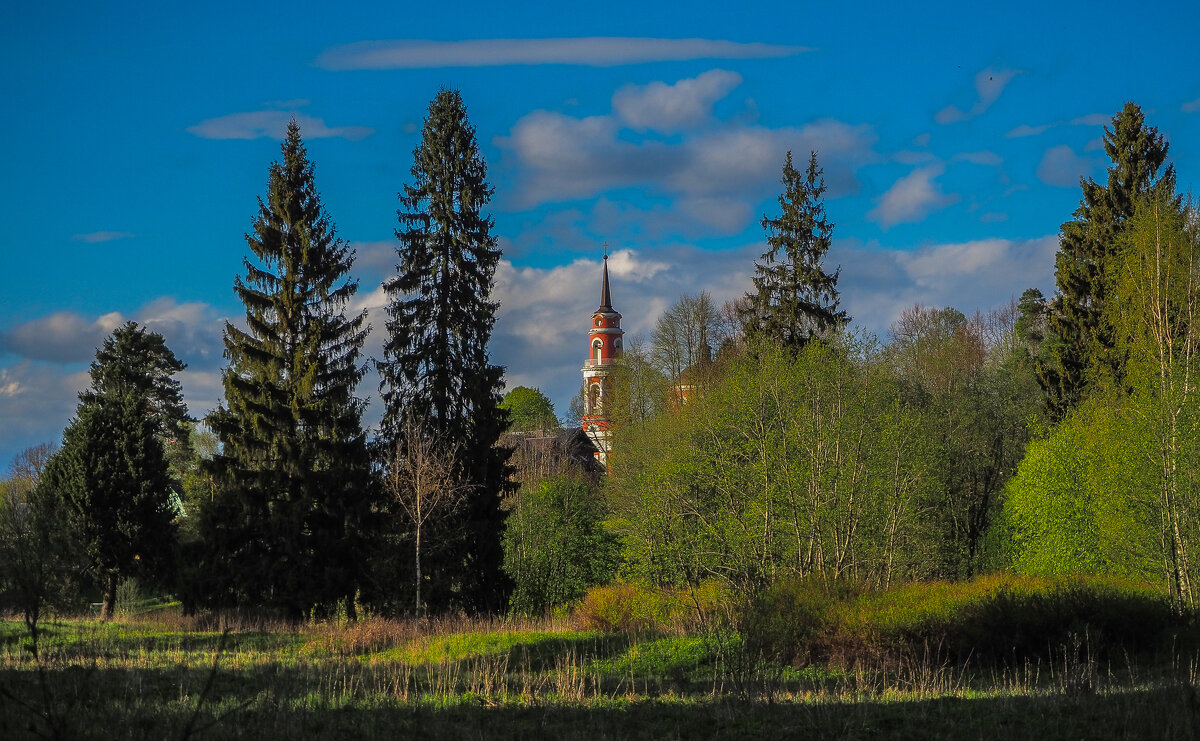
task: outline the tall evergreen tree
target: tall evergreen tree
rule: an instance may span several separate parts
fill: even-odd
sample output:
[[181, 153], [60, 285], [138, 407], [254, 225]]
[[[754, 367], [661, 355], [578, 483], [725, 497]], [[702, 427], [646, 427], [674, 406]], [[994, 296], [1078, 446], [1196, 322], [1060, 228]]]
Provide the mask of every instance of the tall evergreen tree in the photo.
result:
[[1154, 127], [1146, 126], [1142, 110], [1131, 101], [1112, 119], [1112, 128], [1104, 127], [1104, 149], [1111, 161], [1106, 185], [1089, 178], [1081, 180], [1082, 198], [1072, 220], [1062, 225], [1056, 264], [1057, 294], [1052, 303], [1045, 354], [1038, 364], [1038, 374], [1051, 413], [1059, 417], [1078, 404], [1099, 377], [1108, 376], [1120, 383], [1125, 363], [1103, 311], [1111, 295], [1108, 276], [1111, 261], [1139, 196], [1150, 194], [1171, 196], [1175, 189], [1174, 165], [1165, 165], [1169, 145]]
[[768, 249], [756, 266], [753, 292], [746, 296], [749, 300], [742, 316], [748, 341], [767, 341], [795, 351], [813, 339], [823, 338], [849, 321], [846, 311], [838, 311], [838, 294], [836, 286], [840, 270], [827, 274], [821, 263], [830, 247], [833, 225], [826, 217], [822, 197], [825, 191], [822, 169], [818, 166], [816, 151], [811, 153], [808, 166], [803, 176], [793, 167], [792, 154], [790, 150], [786, 155], [782, 178], [784, 191], [778, 198], [782, 213], [776, 218], [763, 217], [762, 224], [768, 235]]
[[157, 434], [163, 444], [176, 477], [181, 477], [186, 460], [191, 454], [190, 438], [191, 420], [182, 396], [181, 383], [173, 376], [187, 368], [186, 364], [180, 361], [166, 345], [163, 336], [131, 321], [118, 328], [103, 342], [89, 371], [93, 387], [79, 395], [83, 403], [95, 403], [102, 395], [132, 391], [145, 396]]
[[180, 486], [170, 475], [150, 397], [133, 385], [99, 393], [95, 388], [79, 405], [76, 417], [65, 431], [62, 449], [51, 457], [39, 483], [38, 498], [52, 497], [63, 503], [72, 534], [89, 560], [104, 597], [103, 616], [108, 619], [113, 613], [119, 579], [132, 576], [168, 577], [174, 541], [174, 520], [177, 511], [172, 503], [172, 492]]
[[343, 600], [348, 606], [362, 581], [374, 492], [361, 416], [365, 403], [353, 393], [364, 372], [358, 357], [366, 335], [365, 312], [348, 318], [345, 307], [357, 290], [357, 282], [346, 279], [354, 253], [336, 234], [319, 197], [298, 124], [292, 120], [282, 147], [282, 160], [270, 166], [266, 201], [259, 199], [259, 213], [246, 240], [256, 260], [245, 259], [246, 278], [235, 278], [235, 292], [246, 307], [247, 332], [227, 322], [225, 336], [224, 405], [212, 413], [208, 423], [221, 441], [221, 450], [210, 463], [218, 494], [202, 516], [201, 527], [211, 558], [198, 589], [209, 602], [268, 605], [294, 615], [326, 609]]
[[383, 286], [390, 297], [384, 358], [378, 365], [385, 408], [382, 433], [388, 450], [404, 449], [402, 420], [414, 417], [457, 452], [457, 473], [471, 491], [468, 503], [435, 527], [442, 549], [430, 559], [428, 593], [430, 606], [439, 609], [453, 606], [475, 611], [500, 610], [504, 605], [508, 586], [501, 569], [502, 495], [510, 486], [509, 450], [496, 444], [508, 421], [500, 406], [503, 368], [490, 362], [487, 348], [498, 304], [490, 299], [500, 253], [492, 230], [493, 220], [481, 213], [494, 192], [486, 180], [486, 167], [459, 92], [442, 89], [431, 103], [411, 170], [413, 180], [400, 195], [398, 240], [399, 272]]

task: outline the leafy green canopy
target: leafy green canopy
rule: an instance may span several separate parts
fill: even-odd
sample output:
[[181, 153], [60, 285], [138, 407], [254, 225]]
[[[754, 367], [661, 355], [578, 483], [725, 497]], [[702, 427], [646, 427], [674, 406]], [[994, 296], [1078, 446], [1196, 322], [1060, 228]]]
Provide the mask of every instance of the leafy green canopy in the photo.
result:
[[619, 544], [603, 527], [606, 511], [598, 489], [582, 478], [560, 477], [522, 487], [514, 498], [504, 534], [504, 569], [515, 584], [509, 607], [515, 612], [528, 615], [538, 615], [581, 599], [590, 587], [608, 583], [615, 574], [619, 558]]
[[794, 356], [780, 352], [736, 363], [697, 400], [620, 431], [614, 441], [613, 468], [605, 494], [613, 513], [612, 526], [622, 538], [630, 572], [660, 583], [691, 586], [715, 577], [736, 589], [752, 589], [783, 576], [816, 573], [881, 583], [926, 574], [931, 570], [928, 505], [937, 492], [932, 467], [936, 459], [924, 434], [921, 416], [906, 403], [875, 361], [869, 347], [845, 344], [809, 343]]
[[518, 386], [509, 391], [504, 397], [500, 405], [507, 413], [511, 422], [510, 429], [514, 431], [523, 432], [542, 429], [557, 429], [559, 423], [551, 401], [537, 388]]
[[1107, 304], [1105, 318], [1120, 340], [1115, 346], [1125, 359], [1124, 383], [1104, 383], [1043, 438], [1031, 444], [1017, 474], [1006, 490], [1005, 514], [1013, 537], [1016, 568], [1033, 574], [1051, 574], [1071, 571], [1130, 574], [1160, 582], [1173, 596], [1179, 610], [1194, 606], [1200, 570], [1200, 448], [1195, 431], [1200, 423], [1200, 398], [1195, 381], [1200, 368], [1200, 242], [1194, 206], [1182, 208], [1172, 193], [1140, 197], [1111, 257], [1107, 281], [1122, 302]]
[[503, 368], [489, 362], [488, 346], [498, 304], [490, 298], [500, 254], [490, 218], [482, 214], [494, 191], [486, 180], [487, 169], [459, 92], [442, 89], [430, 104], [411, 170], [412, 183], [405, 186], [400, 198], [398, 241], [399, 272], [383, 285], [389, 298], [384, 360], [378, 363], [385, 409], [382, 434], [387, 450], [403, 449], [403, 420], [416, 419], [457, 452], [457, 471], [472, 493], [468, 504], [452, 517], [434, 525], [445, 547], [438, 563], [430, 563], [430, 605], [437, 610], [453, 605], [470, 610], [502, 610], [507, 589], [502, 564], [500, 498], [509, 488], [509, 449], [496, 446], [509, 421], [500, 406]]
[[748, 341], [763, 341], [794, 350], [816, 338], [825, 338], [849, 321], [846, 312], [838, 310], [838, 294], [836, 286], [840, 270], [827, 274], [821, 264], [831, 245], [833, 225], [827, 220], [822, 199], [825, 189], [822, 171], [818, 166], [816, 152], [811, 153], [808, 166], [803, 176], [794, 168], [790, 150], [784, 162], [782, 181], [785, 190], [778, 198], [782, 213], [776, 218], [763, 217], [762, 224], [768, 233], [768, 249], [756, 266], [753, 292], [747, 295], [749, 303], [742, 317]]
[[255, 259], [245, 259], [246, 276], [235, 278], [235, 292], [246, 307], [246, 330], [226, 323], [225, 346], [229, 364], [224, 372], [225, 402], [207, 420], [222, 446], [209, 465], [218, 490], [201, 523], [210, 556], [199, 585], [201, 602], [269, 605], [297, 615], [351, 598], [362, 581], [373, 493], [361, 414], [365, 403], [353, 393], [364, 372], [358, 357], [366, 335], [365, 312], [348, 318], [344, 310], [357, 289], [357, 282], [346, 279], [354, 252], [337, 235], [316, 191], [313, 170], [294, 119], [282, 145], [282, 159], [269, 167], [267, 200], [259, 199], [259, 212], [246, 239]]

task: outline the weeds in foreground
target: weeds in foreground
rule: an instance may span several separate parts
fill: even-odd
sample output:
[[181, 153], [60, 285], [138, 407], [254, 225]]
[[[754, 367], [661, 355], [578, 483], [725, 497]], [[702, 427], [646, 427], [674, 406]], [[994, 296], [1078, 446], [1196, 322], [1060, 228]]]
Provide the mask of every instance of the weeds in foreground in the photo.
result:
[[[18, 621], [0, 623], [0, 737], [222, 737], [254, 739], [391, 735], [596, 738], [812, 735], [824, 738], [874, 737], [902, 728], [908, 738], [1027, 737], [1191, 738], [1195, 736], [1200, 655], [1188, 633], [1168, 645], [1123, 645], [1085, 626], [1056, 645], [1003, 662], [983, 660], [921, 625], [912, 615], [926, 613], [934, 626], [946, 612], [928, 605], [955, 603], [955, 615], [968, 609], [944, 595], [899, 609], [896, 595], [853, 595], [863, 615], [884, 615], [876, 625], [907, 624], [911, 632], [873, 643], [870, 650], [843, 651], [844, 661], [772, 662], [730, 628], [730, 615], [698, 612], [692, 629], [622, 633], [589, 631], [568, 620], [440, 620], [283, 623], [247, 613], [185, 617], [167, 610], [101, 623], [85, 620], [46, 624], [35, 662]], [[63, 719], [58, 727], [39, 721], [26, 709], [40, 707], [37, 671], [43, 671], [50, 711], [37, 717]], [[827, 623], [825, 627], [802, 635], [828, 636]], [[848, 599], [829, 608], [845, 610]]]

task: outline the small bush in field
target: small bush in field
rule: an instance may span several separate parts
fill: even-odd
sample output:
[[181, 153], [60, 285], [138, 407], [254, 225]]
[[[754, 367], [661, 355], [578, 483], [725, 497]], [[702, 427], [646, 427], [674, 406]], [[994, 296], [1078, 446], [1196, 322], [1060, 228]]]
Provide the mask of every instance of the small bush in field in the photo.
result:
[[696, 630], [703, 616], [719, 610], [726, 598], [725, 591], [715, 584], [705, 584], [690, 590], [649, 587], [631, 583], [620, 583], [610, 586], [591, 588], [574, 612], [574, 620], [580, 628], [602, 632], [639, 633], [663, 633], [680, 634]]
[[750, 603], [743, 618], [742, 631], [745, 647], [751, 654], [799, 666], [808, 664], [813, 657], [818, 641], [828, 638], [830, 632], [838, 623], [838, 607], [857, 596], [862, 590], [857, 584], [814, 575], [805, 577], [779, 581], [767, 589]]

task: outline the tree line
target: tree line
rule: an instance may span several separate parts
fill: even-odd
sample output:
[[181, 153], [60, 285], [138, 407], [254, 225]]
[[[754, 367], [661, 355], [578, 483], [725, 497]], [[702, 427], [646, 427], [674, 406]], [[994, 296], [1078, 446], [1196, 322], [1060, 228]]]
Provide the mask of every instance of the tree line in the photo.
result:
[[[62, 570], [100, 589], [105, 617], [112, 615], [120, 581], [130, 578], [176, 593], [188, 608], [256, 607], [298, 618], [368, 605], [377, 610], [497, 611], [504, 607], [509, 588], [501, 564], [502, 498], [510, 488], [509, 449], [496, 444], [508, 421], [500, 403], [502, 368], [491, 363], [486, 349], [498, 305], [490, 299], [499, 252], [486, 209], [493, 192], [463, 101], [457, 91], [441, 90], [430, 104], [398, 213], [397, 273], [383, 284], [388, 299], [383, 358], [368, 361], [361, 352], [369, 330], [365, 314], [348, 311], [359, 284], [349, 277], [354, 255], [323, 206], [297, 121], [290, 122], [246, 241], [250, 251], [233, 289], [245, 308], [245, 322], [225, 324], [224, 400], [205, 420], [207, 431], [194, 436], [176, 375], [185, 368], [155, 332], [129, 322], [106, 340], [91, 368], [91, 381], [58, 449], [5, 512], [14, 530], [65, 538], [67, 547], [41, 551]], [[366, 401], [355, 394], [370, 362], [378, 369], [385, 412], [380, 434], [370, 438], [361, 421]], [[411, 542], [425, 550], [408, 557]]]
[[[354, 259], [321, 204], [297, 124], [291, 123], [247, 241], [251, 254], [233, 288], [247, 309], [245, 325], [226, 324], [225, 400], [198, 431], [187, 417], [174, 376], [183, 368], [158, 335], [132, 323], [117, 330], [100, 351], [60, 450], [32, 452], [6, 485], [4, 556], [16, 565], [24, 542], [49, 555], [24, 583], [6, 566], [6, 589], [50, 598], [82, 573], [100, 589], [110, 615], [119, 581], [132, 576], [178, 594], [189, 608], [261, 607], [296, 617], [367, 607], [387, 614], [447, 611], [537, 613], [572, 603], [591, 586], [622, 578], [683, 587], [712, 581], [751, 594], [782, 578], [812, 574], [879, 585], [914, 579], [964, 579], [989, 571], [1119, 573], [1161, 583], [1182, 609], [1194, 605], [1200, 449], [1195, 443], [1200, 240], [1195, 205], [1177, 194], [1166, 141], [1130, 103], [1105, 128], [1108, 182], [1083, 181], [1080, 207], [1062, 227], [1054, 297], [1033, 290], [986, 314], [917, 305], [903, 312], [883, 340], [854, 329], [839, 304], [838, 271], [824, 266], [834, 227], [825, 214], [823, 175], [814, 151], [802, 173], [786, 155], [778, 213], [761, 220], [767, 237], [749, 294], [718, 307], [707, 293], [682, 297], [660, 317], [648, 341], [632, 338], [615, 370], [605, 408], [615, 431], [609, 476], [576, 467], [573, 450], [528, 466], [501, 437], [507, 429], [544, 429], [557, 423], [551, 404], [535, 389], [515, 389], [501, 401], [502, 369], [490, 363], [486, 348], [498, 306], [489, 297], [499, 252], [484, 210], [493, 192], [460, 96], [442, 90], [431, 104], [398, 212], [398, 271], [384, 286], [389, 298], [383, 359], [362, 359], [367, 317], [346, 312], [358, 285], [347, 277]], [[385, 414], [378, 436], [368, 437], [355, 391], [370, 361], [378, 368]]]
[[[718, 307], [706, 294], [683, 297], [660, 318], [648, 340], [631, 337], [618, 369], [608, 411], [615, 424], [610, 477], [590, 495], [604, 506], [599, 516], [620, 555], [593, 548], [609, 576], [678, 587], [715, 581], [740, 593], [755, 593], [779, 579], [812, 575], [884, 586], [899, 580], [962, 579], [1002, 569], [1037, 575], [1116, 574], [1156, 583], [1182, 611], [1195, 606], [1200, 540], [1200, 459], [1196, 312], [1200, 309], [1200, 211], [1177, 192], [1166, 140], [1131, 102], [1115, 115], [1102, 140], [1110, 162], [1105, 180], [1081, 179], [1081, 205], [1061, 229], [1053, 297], [1033, 287], [1007, 305], [970, 317], [951, 307], [910, 306], [881, 339], [854, 330], [838, 307], [837, 272], [822, 267], [832, 231], [821, 202], [823, 187], [815, 153], [802, 176], [786, 157], [779, 216], [763, 216], [768, 248], [756, 265], [753, 291]], [[547, 527], [559, 513], [543, 493], [528, 505]], [[586, 584], [583, 572], [560, 563], [556, 583]]]

